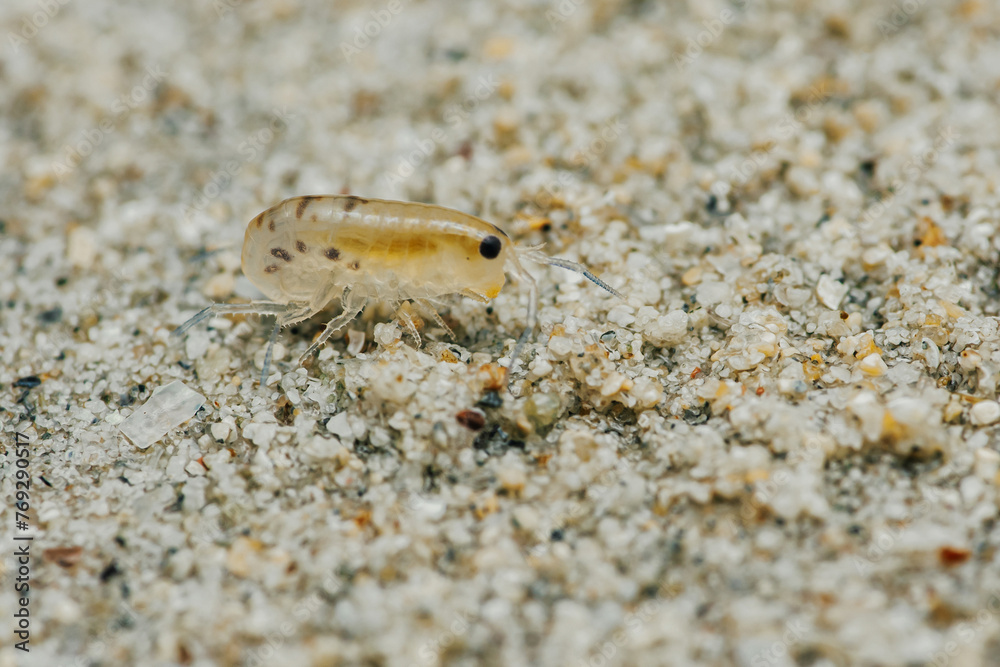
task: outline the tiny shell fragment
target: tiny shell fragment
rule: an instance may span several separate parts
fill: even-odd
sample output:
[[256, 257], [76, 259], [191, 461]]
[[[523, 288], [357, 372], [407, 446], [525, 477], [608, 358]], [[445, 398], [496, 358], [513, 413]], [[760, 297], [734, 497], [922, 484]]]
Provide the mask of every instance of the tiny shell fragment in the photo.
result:
[[47, 562], [53, 562], [64, 568], [71, 568], [79, 562], [83, 553], [83, 548], [80, 546], [70, 546], [68, 547], [58, 547], [47, 549], [43, 551], [43, 559]]
[[120, 430], [138, 449], [145, 449], [159, 440], [170, 431], [191, 418], [205, 402], [205, 398], [178, 380], [167, 385], [157, 388], [147, 402], [121, 424]]
[[985, 400], [974, 404], [970, 410], [970, 419], [973, 424], [979, 426], [990, 425], [1000, 421], [1000, 402], [989, 400]]
[[485, 424], [485, 417], [484, 413], [478, 410], [465, 410], [460, 412], [455, 416], [458, 423], [473, 431], [481, 430]]
[[875, 353], [871, 353], [862, 359], [859, 365], [860, 370], [868, 375], [876, 377], [883, 375], [888, 370], [887, 366], [879, 354]]
[[827, 307], [834, 310], [839, 308], [841, 302], [848, 291], [848, 286], [833, 279], [828, 275], [823, 275], [819, 280], [816, 289], [817, 295], [821, 303]]

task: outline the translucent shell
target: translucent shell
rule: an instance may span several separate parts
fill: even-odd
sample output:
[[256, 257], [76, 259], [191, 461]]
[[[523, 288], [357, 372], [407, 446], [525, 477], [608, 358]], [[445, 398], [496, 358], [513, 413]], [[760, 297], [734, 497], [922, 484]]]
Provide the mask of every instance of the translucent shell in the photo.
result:
[[[528, 324], [516, 343], [508, 369], [512, 370], [537, 319], [537, 289], [533, 277], [520, 265], [521, 258], [574, 270], [621, 299], [625, 297], [578, 263], [544, 255], [536, 248], [518, 248], [501, 228], [469, 214], [434, 205], [338, 195], [293, 197], [259, 214], [247, 225], [242, 254], [242, 266], [244, 273], [270, 300], [244, 304], [213, 304], [182, 324], [173, 334], [180, 335], [212, 314], [235, 313], [273, 314], [276, 318], [261, 375], [262, 387], [266, 382], [273, 345], [279, 329], [317, 314], [333, 299], [340, 298], [343, 312], [333, 318], [299, 360], [303, 360], [360, 313], [370, 299], [395, 303], [412, 300], [451, 333], [429, 301], [450, 294], [461, 294], [485, 303], [499, 294], [509, 273], [529, 288]], [[416, 338], [418, 334], [409, 317], [402, 318]]]

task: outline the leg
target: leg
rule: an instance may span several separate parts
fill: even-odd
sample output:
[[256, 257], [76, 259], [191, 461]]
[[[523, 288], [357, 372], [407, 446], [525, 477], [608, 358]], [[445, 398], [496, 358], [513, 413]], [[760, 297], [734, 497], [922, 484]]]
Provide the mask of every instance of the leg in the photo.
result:
[[298, 359], [301, 364], [334, 333], [345, 326], [359, 314], [364, 308], [368, 300], [368, 296], [346, 291], [342, 301], [343, 309], [340, 314], [328, 322], [323, 332]]
[[234, 304], [217, 303], [205, 308], [173, 331], [171, 336], [180, 336], [197, 324], [214, 315], [229, 314], [258, 314], [263, 315], [270, 314], [281, 315], [297, 308], [294, 304], [285, 304], [274, 302], [265, 301], [248, 303]]
[[456, 337], [452, 329], [448, 326], [437, 312], [432, 303], [426, 299], [416, 299], [415, 302], [424, 312], [431, 315], [431, 316], [438, 325], [445, 330], [449, 337], [454, 341]]
[[529, 298], [526, 327], [521, 334], [518, 339], [513, 350], [510, 361], [507, 368], [507, 376], [508, 388], [513, 373], [525, 346], [528, 338], [537, 325], [537, 286], [532, 276], [526, 271], [522, 271], [516, 275], [518, 279], [527, 283], [529, 290]]
[[270, 363], [273, 357], [273, 349], [276, 339], [278, 331], [283, 327], [296, 322], [306, 319], [314, 314], [311, 306], [305, 305], [290, 310], [285, 314], [276, 317], [275, 324], [269, 339], [264, 361], [262, 367], [260, 385], [263, 388], [266, 384]]
[[396, 310], [396, 317], [401, 321], [416, 343], [418, 348], [421, 344], [421, 337], [417, 328], [413, 315], [410, 311], [409, 302], [404, 302]]
[[269, 368], [272, 357], [274, 344], [279, 330], [281, 326], [282, 318], [277, 316], [269, 339], [266, 353], [262, 368], [259, 385], [262, 388], [266, 386]]
[[172, 332], [171, 336], [180, 336], [197, 324], [213, 315], [220, 314], [257, 314], [264, 315], [275, 314], [275, 325], [270, 336], [261, 375], [260, 386], [265, 386], [278, 330], [290, 322], [299, 321], [308, 317], [312, 314], [311, 307], [293, 304], [281, 304], [274, 302], [257, 302], [245, 304], [214, 304], [201, 311]]
[[261, 374], [260, 387], [266, 386], [267, 377], [277, 334], [280, 328], [308, 319], [322, 310], [324, 306], [330, 299], [329, 291], [332, 285], [327, 285], [316, 292], [308, 304], [300, 305], [297, 309], [291, 310], [276, 318], [275, 325], [270, 336]]
[[470, 289], [464, 289], [459, 293], [465, 296], [481, 303], [489, 303], [490, 299], [485, 296], [485, 295]]

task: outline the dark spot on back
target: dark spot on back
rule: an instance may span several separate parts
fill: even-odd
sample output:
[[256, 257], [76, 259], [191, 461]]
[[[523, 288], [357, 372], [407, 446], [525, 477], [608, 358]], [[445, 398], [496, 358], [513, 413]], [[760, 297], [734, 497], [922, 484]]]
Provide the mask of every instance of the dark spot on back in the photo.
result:
[[271, 255], [277, 258], [281, 259], [286, 262], [290, 262], [292, 258], [289, 252], [285, 249], [276, 247], [271, 249]]
[[305, 210], [313, 200], [319, 198], [315, 196], [302, 196], [296, 207], [295, 215], [296, 219], [301, 219], [302, 215], [304, 214]]
[[307, 253], [308, 249], [307, 245], [303, 241], [299, 240], [301, 241], [296, 241], [296, 248], [299, 253]]
[[309, 204], [309, 200], [305, 198], [301, 198], [296, 207], [295, 215], [296, 219], [300, 219], [305, 211]]
[[340, 251], [334, 247], [330, 247], [323, 251], [324, 256], [333, 261], [337, 261], [340, 257]]
[[502, 248], [502, 243], [497, 236], [489, 235], [484, 238], [480, 244], [479, 251], [482, 256], [487, 259], [494, 259], [499, 255]]
[[269, 220], [268, 227], [270, 231], [274, 232], [275, 230], [275, 222], [273, 218]]
[[350, 269], [355, 270], [359, 269], [361, 264], [357, 261], [355, 261], [350, 264]]
[[270, 274], [276, 272], [279, 268], [277, 265], [273, 264], [265, 267], [264, 272]]
[[260, 229], [262, 225], [264, 216], [263, 212], [256, 217], [254, 221], [255, 223], [257, 228]]
[[346, 198], [344, 209], [347, 213], [355, 209], [358, 204], [367, 204], [369, 200], [354, 196], [350, 196]]

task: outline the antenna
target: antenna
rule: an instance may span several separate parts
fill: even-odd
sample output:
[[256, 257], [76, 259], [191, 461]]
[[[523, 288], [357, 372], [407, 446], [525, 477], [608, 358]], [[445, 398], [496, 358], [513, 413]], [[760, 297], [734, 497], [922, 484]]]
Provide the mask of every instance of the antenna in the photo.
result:
[[598, 286], [624, 301], [628, 299], [620, 292], [613, 288], [594, 274], [582, 264], [561, 258], [551, 257], [539, 251], [541, 246], [534, 246], [523, 249], [518, 253], [520, 257], [539, 263], [555, 266], [579, 273]]
[[[510, 270], [513, 275], [526, 283], [529, 289], [529, 300], [526, 326], [515, 344], [507, 370], [507, 378], [509, 384], [511, 376], [517, 365], [531, 332], [536, 328], [538, 305], [537, 285], [534, 279], [516, 260]], [[522, 258], [538, 263], [555, 266], [579, 273], [601, 288], [622, 300], [627, 301], [625, 296], [602, 280], [583, 265], [566, 259], [551, 257], [540, 252], [541, 245], [523, 248], [516, 248], [515, 260]]]

